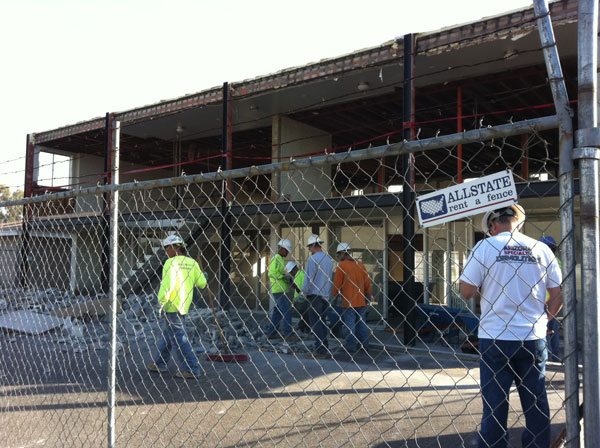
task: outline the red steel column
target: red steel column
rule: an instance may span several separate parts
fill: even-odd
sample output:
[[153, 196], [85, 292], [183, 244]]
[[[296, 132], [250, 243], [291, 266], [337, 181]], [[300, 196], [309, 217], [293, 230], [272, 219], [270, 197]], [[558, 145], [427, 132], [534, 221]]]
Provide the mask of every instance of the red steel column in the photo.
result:
[[[462, 108], [462, 87], [459, 85], [457, 88], [457, 130], [458, 134], [463, 132], [462, 116], [463, 115]], [[457, 148], [457, 169], [458, 183], [463, 183], [463, 147], [460, 143]]]

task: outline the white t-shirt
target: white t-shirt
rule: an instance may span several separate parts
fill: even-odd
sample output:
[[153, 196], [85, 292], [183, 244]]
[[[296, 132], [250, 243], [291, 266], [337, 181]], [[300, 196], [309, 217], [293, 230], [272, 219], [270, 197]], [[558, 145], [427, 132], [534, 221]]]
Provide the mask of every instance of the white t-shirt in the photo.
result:
[[503, 340], [532, 340], [545, 338], [547, 330], [547, 316], [545, 310], [546, 289], [559, 287], [562, 281], [562, 277], [559, 265], [554, 255], [548, 246], [516, 231], [514, 233], [504, 232], [481, 241], [476, 245], [468, 259], [460, 279], [465, 282], [479, 287], [481, 294], [481, 315], [478, 334], [480, 338]]

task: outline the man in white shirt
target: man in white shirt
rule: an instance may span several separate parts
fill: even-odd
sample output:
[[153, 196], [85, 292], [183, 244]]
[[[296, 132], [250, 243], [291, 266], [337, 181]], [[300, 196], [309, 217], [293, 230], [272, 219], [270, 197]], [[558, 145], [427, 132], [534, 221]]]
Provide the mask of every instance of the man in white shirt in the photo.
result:
[[[466, 299], [479, 295], [481, 302], [481, 315], [479, 327], [480, 375], [483, 405], [483, 412], [479, 442], [480, 447], [506, 447], [508, 442], [507, 426], [509, 390], [514, 380], [517, 387], [526, 422], [522, 437], [522, 446], [546, 448], [550, 445], [550, 426], [549, 409], [545, 387], [545, 368], [547, 359], [546, 334], [547, 322], [557, 314], [562, 306], [560, 286], [562, 279], [560, 269], [555, 257], [547, 246], [519, 232], [526, 215], [521, 206], [515, 204], [507, 207], [487, 212], [482, 221], [482, 230], [490, 236], [477, 244], [470, 255], [461, 277], [461, 292]], [[546, 290], [550, 294], [546, 300]]]
[[317, 235], [311, 235], [308, 239], [307, 246], [311, 254], [306, 264], [304, 284], [302, 290], [309, 304], [309, 318], [312, 331], [316, 339], [316, 343], [312, 354], [316, 358], [331, 358], [328, 342], [329, 329], [325, 322], [325, 318], [329, 304], [329, 300], [331, 296], [333, 284], [332, 280], [334, 265], [333, 259], [322, 250], [322, 245], [324, 241]]

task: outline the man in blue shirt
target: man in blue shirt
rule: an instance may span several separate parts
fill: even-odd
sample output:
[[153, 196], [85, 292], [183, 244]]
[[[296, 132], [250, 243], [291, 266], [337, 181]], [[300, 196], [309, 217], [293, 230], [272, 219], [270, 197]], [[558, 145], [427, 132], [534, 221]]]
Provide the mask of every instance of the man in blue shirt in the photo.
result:
[[311, 235], [308, 240], [308, 247], [311, 253], [306, 265], [304, 285], [302, 291], [308, 301], [309, 307], [309, 318], [312, 330], [317, 340], [313, 352], [313, 356], [317, 358], [330, 358], [330, 353], [328, 347], [328, 337], [329, 329], [325, 322], [325, 318], [328, 307], [333, 285], [332, 278], [334, 266], [334, 260], [323, 251], [321, 246], [324, 241], [317, 235]]

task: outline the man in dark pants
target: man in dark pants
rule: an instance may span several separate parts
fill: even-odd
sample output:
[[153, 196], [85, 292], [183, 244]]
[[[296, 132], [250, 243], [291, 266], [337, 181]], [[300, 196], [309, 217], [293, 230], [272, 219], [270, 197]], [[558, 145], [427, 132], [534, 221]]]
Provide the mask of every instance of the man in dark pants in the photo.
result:
[[309, 318], [312, 330], [316, 338], [316, 343], [313, 352], [314, 358], [328, 358], [331, 356], [328, 346], [328, 339], [329, 329], [325, 321], [326, 314], [329, 307], [329, 301], [333, 287], [332, 278], [334, 264], [333, 259], [323, 252], [322, 248], [323, 240], [317, 235], [311, 235], [308, 240], [308, 247], [311, 253], [306, 265], [304, 285], [302, 291], [308, 301], [309, 307]]
[[[488, 447], [503, 448], [508, 444], [507, 422], [509, 403], [509, 391], [512, 384], [516, 384], [527, 425], [522, 434], [523, 447], [547, 448], [550, 444], [550, 425], [549, 408], [545, 386], [545, 369], [547, 360], [546, 337], [547, 322], [558, 313], [562, 305], [560, 286], [562, 280], [559, 266], [549, 247], [523, 234], [519, 230], [525, 219], [524, 209], [516, 204], [510, 206], [487, 212], [482, 220], [482, 231], [491, 236], [479, 242], [470, 254], [461, 277], [461, 292], [466, 299], [479, 295], [481, 299], [481, 317], [479, 326], [480, 376], [483, 405], [483, 412], [479, 442], [480, 448]], [[546, 301], [546, 290], [550, 295]]]
[[293, 279], [291, 283], [291, 288], [294, 290], [293, 297], [294, 306], [300, 317], [298, 326], [298, 330], [305, 333], [310, 332], [308, 306], [306, 299], [302, 293], [302, 289], [304, 284], [305, 272], [299, 268], [297, 264], [293, 261], [289, 261], [286, 265], [286, 270]]

